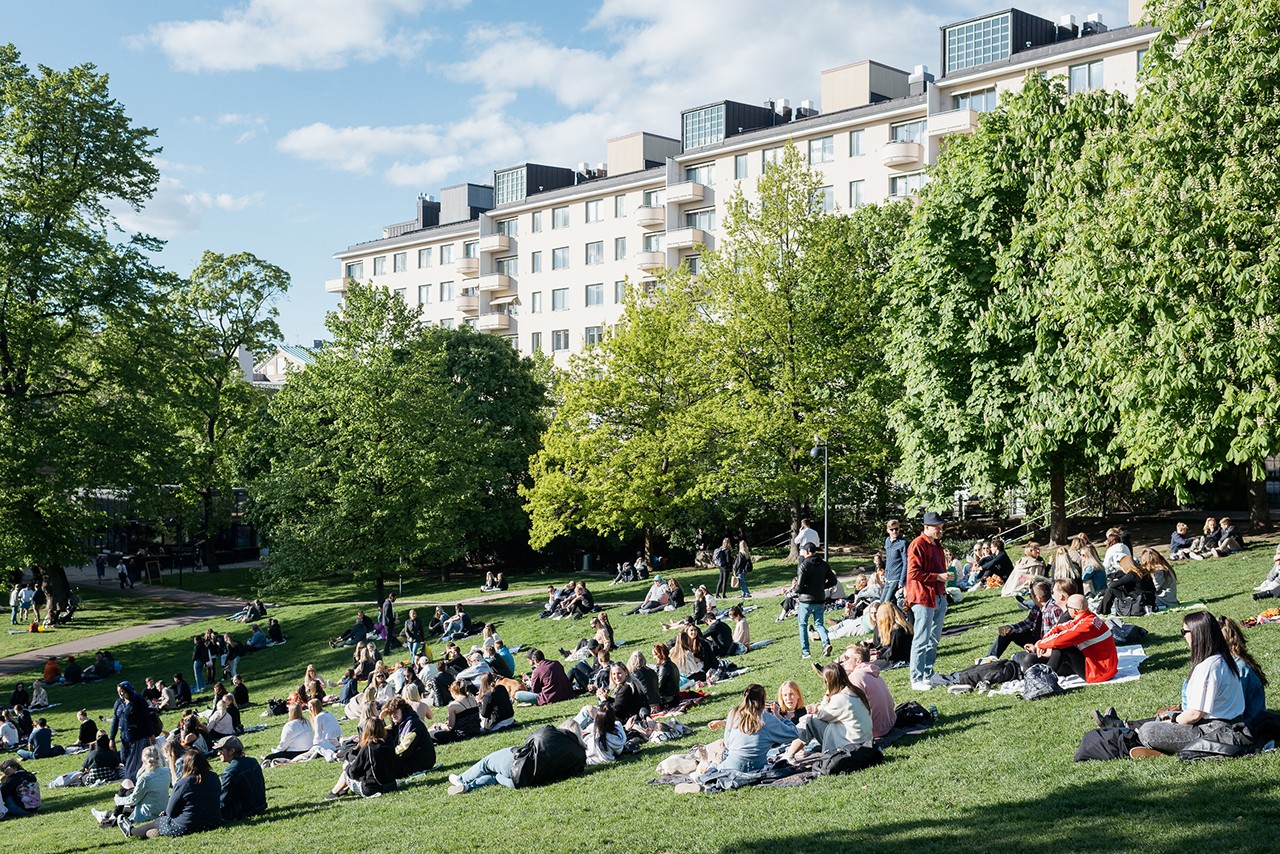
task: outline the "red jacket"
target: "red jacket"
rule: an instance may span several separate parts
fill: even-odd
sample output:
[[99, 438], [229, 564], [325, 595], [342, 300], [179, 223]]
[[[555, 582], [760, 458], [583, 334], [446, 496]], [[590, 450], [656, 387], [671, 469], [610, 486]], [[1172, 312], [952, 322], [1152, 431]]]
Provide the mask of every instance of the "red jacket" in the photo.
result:
[[1098, 683], [1108, 681], [1116, 675], [1118, 667], [1118, 656], [1116, 646], [1109, 626], [1095, 614], [1085, 611], [1068, 622], [1057, 625], [1038, 642], [1037, 646], [1043, 649], [1079, 648], [1085, 659], [1085, 678], [1087, 683]]
[[945, 583], [944, 576], [948, 571], [943, 547], [922, 533], [908, 545], [907, 552], [907, 565], [905, 599], [908, 605], [921, 605], [931, 608], [936, 607], [937, 598], [945, 595]]

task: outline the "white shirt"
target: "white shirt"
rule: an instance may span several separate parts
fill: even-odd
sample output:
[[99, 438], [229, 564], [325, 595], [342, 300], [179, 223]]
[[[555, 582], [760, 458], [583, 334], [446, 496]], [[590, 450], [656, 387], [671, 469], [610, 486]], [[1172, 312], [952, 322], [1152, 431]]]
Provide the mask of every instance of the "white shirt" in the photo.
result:
[[813, 528], [803, 527], [797, 534], [794, 539], [795, 544], [799, 547], [807, 543], [810, 543], [816, 546], [820, 544], [820, 537]]
[[315, 746], [325, 749], [336, 751], [342, 736], [341, 725], [335, 716], [327, 711], [322, 711], [314, 717], [313, 723]]
[[1121, 542], [1117, 543], [1109, 547], [1105, 553], [1103, 561], [1103, 570], [1109, 574], [1120, 571], [1119, 562], [1122, 557], [1126, 556], [1132, 558], [1132, 554], [1129, 548]]
[[1213, 655], [1202, 662], [1193, 669], [1184, 689], [1183, 710], [1197, 709], [1206, 717], [1221, 720], [1230, 720], [1243, 714], [1245, 706], [1242, 681], [1232, 673], [1221, 655]]
[[313, 746], [313, 735], [311, 726], [305, 719], [287, 721], [282, 728], [280, 742], [275, 752], [290, 751], [305, 752]]
[[10, 721], [6, 721], [0, 728], [0, 739], [7, 747], [17, 747], [19, 736], [16, 725]]

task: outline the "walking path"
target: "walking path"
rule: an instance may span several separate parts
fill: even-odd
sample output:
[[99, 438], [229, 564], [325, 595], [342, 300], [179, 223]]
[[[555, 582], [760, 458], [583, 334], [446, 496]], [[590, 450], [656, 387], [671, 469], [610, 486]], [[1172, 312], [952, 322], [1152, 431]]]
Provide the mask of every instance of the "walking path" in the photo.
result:
[[[184, 610], [174, 615], [140, 624], [13, 654], [0, 659], [0, 676], [10, 676], [38, 667], [50, 656], [81, 655], [141, 638], [153, 633], [198, 622], [237, 611], [244, 606], [244, 600], [141, 583], [120, 593], [124, 595], [144, 596], [183, 605]], [[66, 573], [72, 587], [87, 587], [97, 584], [96, 570], [91, 566], [67, 568]], [[109, 584], [117, 583], [113, 574], [106, 579]]]

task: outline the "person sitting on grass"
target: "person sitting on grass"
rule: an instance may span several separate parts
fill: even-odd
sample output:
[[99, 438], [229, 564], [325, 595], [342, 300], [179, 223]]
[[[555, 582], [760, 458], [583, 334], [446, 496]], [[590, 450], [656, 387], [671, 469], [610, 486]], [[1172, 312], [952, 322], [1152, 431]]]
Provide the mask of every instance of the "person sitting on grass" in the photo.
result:
[[87, 749], [92, 748], [96, 742], [99, 729], [98, 724], [89, 717], [87, 710], [81, 709], [75, 714], [79, 725], [77, 739], [73, 746]]
[[1130, 758], [1145, 758], [1177, 753], [1202, 735], [1207, 725], [1218, 721], [1234, 722], [1243, 718], [1246, 709], [1243, 683], [1235, 657], [1222, 633], [1219, 621], [1207, 611], [1198, 611], [1184, 617], [1181, 633], [1188, 643], [1190, 655], [1190, 674], [1183, 687], [1181, 707], [1160, 711], [1153, 720], [1146, 721], [1136, 728], [1141, 745], [1130, 750]]
[[514, 698], [517, 702], [538, 705], [545, 705], [573, 698], [574, 693], [570, 679], [560, 662], [548, 660], [540, 649], [535, 648], [529, 651], [528, 660], [532, 669], [526, 680], [527, 690], [517, 691]]
[[311, 725], [304, 719], [302, 704], [289, 704], [287, 720], [282, 728], [279, 742], [275, 750], [265, 756], [261, 762], [267, 767], [277, 760], [289, 760], [308, 751], [314, 745], [314, 736]]
[[387, 729], [381, 718], [375, 715], [367, 717], [362, 721], [360, 738], [356, 747], [349, 755], [334, 788], [326, 795], [325, 800], [334, 800], [349, 792], [368, 798], [396, 790], [396, 754], [389, 741]]
[[250, 627], [251, 633], [245, 645], [248, 650], [260, 650], [270, 646], [270, 641], [267, 635], [259, 624], [254, 624]]
[[575, 691], [581, 693], [593, 690], [603, 684], [607, 684], [608, 669], [611, 664], [611, 649], [606, 645], [596, 644], [591, 661], [578, 661], [568, 673], [569, 678]]
[[163, 763], [160, 749], [151, 744], [142, 751], [140, 770], [135, 783], [124, 781], [114, 799], [115, 805], [111, 811], [92, 809], [91, 812], [102, 828], [115, 827], [120, 816], [126, 816], [139, 825], [155, 820], [163, 810], [168, 800], [171, 780], [171, 773], [168, 765]]
[[436, 763], [435, 743], [424, 722], [402, 697], [396, 696], [391, 699], [382, 710], [382, 716], [389, 719], [389, 740], [396, 758], [395, 773], [397, 780], [431, 769]]
[[261, 766], [255, 759], [246, 756], [242, 742], [235, 736], [227, 736], [217, 741], [212, 747], [226, 765], [220, 779], [220, 805], [222, 821], [227, 823], [262, 814], [267, 810], [266, 788]]
[[869, 700], [862, 690], [851, 683], [845, 670], [839, 663], [826, 664], [822, 671], [825, 688], [824, 697], [820, 703], [810, 708], [797, 727], [798, 736], [784, 753], [783, 758], [791, 760], [804, 751], [808, 742], [817, 741], [821, 752], [828, 752], [847, 747], [870, 747], [873, 740], [873, 728]]
[[729, 609], [729, 618], [733, 623], [732, 644], [727, 654], [732, 655], [744, 655], [751, 649], [750, 628], [743, 608], [740, 604], [736, 604]]
[[1164, 610], [1178, 606], [1176, 572], [1165, 558], [1152, 548], [1144, 548], [1140, 554], [1140, 564], [1144, 571], [1151, 577], [1154, 589], [1155, 610]]
[[43, 716], [37, 719], [28, 739], [28, 747], [17, 751], [20, 758], [29, 761], [60, 756], [65, 753], [65, 747], [52, 744], [53, 731], [48, 725], [47, 721]]
[[1060, 623], [1034, 644], [1025, 645], [1025, 651], [1017, 654], [1014, 658], [1024, 672], [1037, 663], [1044, 663], [1060, 676], [1074, 675], [1091, 684], [1109, 681], [1115, 676], [1118, 668], [1118, 656], [1109, 625], [1088, 609], [1087, 601], [1083, 595], [1075, 594], [1067, 598], [1066, 605], [1069, 620]]
[[277, 618], [269, 618], [267, 624], [267, 634], [271, 645], [276, 645], [283, 644], [287, 639]]
[[42, 681], [47, 685], [57, 684], [63, 681], [62, 672], [56, 656], [48, 656], [42, 672]]
[[446, 709], [446, 720], [433, 724], [430, 728], [430, 734], [435, 741], [441, 744], [460, 741], [468, 737], [482, 734], [478, 702], [474, 694], [475, 688], [471, 683], [461, 680], [455, 680], [449, 687], [449, 692], [452, 698]]
[[442, 631], [442, 640], [449, 642], [466, 636], [472, 633], [471, 619], [462, 603], [457, 603], [454, 610], [454, 614], [443, 622]]
[[15, 714], [6, 709], [0, 711], [0, 751], [7, 751], [16, 750], [20, 742], [18, 729], [13, 719]]
[[879, 667], [871, 661], [872, 646], [865, 641], [848, 646], [838, 662], [844, 669], [852, 686], [861, 690], [869, 708], [872, 724], [872, 737], [879, 739], [896, 726], [896, 707], [890, 690], [881, 675]]
[[221, 826], [221, 782], [211, 767], [204, 751], [188, 749], [183, 753], [181, 772], [163, 812], [152, 822], [137, 825], [129, 818], [119, 818], [118, 825], [126, 836], [143, 838], [176, 837], [211, 829]]
[[573, 650], [562, 648], [558, 650], [565, 661], [579, 661], [587, 659], [602, 645], [607, 645], [611, 650], [614, 645], [614, 631], [605, 613], [592, 614], [591, 625], [595, 631], [593, 637], [581, 639]]
[[485, 575], [485, 581], [480, 587], [480, 591], [484, 593], [495, 592], [499, 589], [497, 585], [495, 574], [491, 571], [487, 571]]
[[1063, 611], [1052, 601], [1052, 586], [1048, 581], [1040, 580], [1033, 583], [1031, 587], [1032, 605], [1029, 613], [1018, 623], [999, 626], [997, 630], [997, 637], [990, 648], [989, 655], [996, 658], [1000, 657], [1009, 645], [1014, 644], [1019, 650], [1039, 640], [1057, 623]]
[[1201, 535], [1194, 539], [1191, 546], [1189, 556], [1195, 560], [1201, 560], [1214, 555], [1219, 543], [1219, 534], [1217, 518], [1208, 517], [1203, 526]]
[[243, 678], [238, 674], [232, 677], [232, 681], [233, 687], [231, 692], [237, 707], [242, 709], [250, 705], [249, 694], [247, 687], [244, 683]]
[[172, 683], [176, 693], [175, 708], [184, 708], [188, 706], [192, 703], [192, 691], [190, 686], [185, 680], [181, 673], [174, 673]]
[[479, 678], [478, 705], [481, 721], [481, 731], [486, 734], [510, 727], [515, 725], [514, 710], [511, 698], [505, 686], [499, 684], [497, 675], [490, 671]]
[[238, 730], [243, 732], [243, 728], [240, 724], [239, 712], [232, 695], [225, 693], [216, 703], [214, 708], [208, 719], [207, 724], [210, 735], [215, 739], [225, 736], [236, 735]]
[[358, 610], [354, 625], [330, 642], [330, 647], [335, 648], [341, 646], [355, 646], [366, 641], [374, 629], [374, 621], [362, 610]]
[[1189, 559], [1194, 540], [1189, 536], [1189, 529], [1187, 523], [1179, 522], [1175, 524], [1175, 529], [1171, 536], [1169, 550], [1170, 560], [1175, 561]]
[[1280, 544], [1278, 544], [1274, 553], [1272, 566], [1263, 582], [1254, 589], [1253, 599], [1258, 600], [1275, 597], [1280, 597]]
[[565, 616], [574, 619], [578, 619], [595, 609], [594, 597], [584, 582], [578, 581], [574, 586], [574, 593], [562, 604], [562, 610]]
[[25, 769], [16, 759], [6, 758], [0, 765], [0, 797], [6, 810], [6, 818], [17, 818], [31, 816], [39, 811], [41, 804], [40, 788], [35, 774]]
[[623, 614], [628, 616], [640, 613], [648, 614], [663, 610], [669, 602], [670, 598], [669, 587], [661, 575], [655, 575], [652, 580], [651, 585], [644, 597], [641, 604]]
[[679, 699], [681, 678], [678, 667], [670, 658], [669, 649], [665, 643], [660, 642], [651, 647], [654, 658], [654, 669], [657, 675], [659, 700], [662, 707], [666, 708], [674, 706]]
[[807, 712], [801, 689], [798, 683], [792, 680], [787, 680], [780, 684], [775, 701], [769, 702], [766, 706], [766, 710], [778, 718], [793, 724], [797, 724]]
[[719, 667], [719, 662], [715, 654], [696, 625], [690, 623], [675, 637], [670, 654], [671, 661], [676, 664], [683, 678], [692, 682], [702, 681], [706, 679], [707, 675]]
[[662, 705], [657, 672], [652, 667], [648, 666], [647, 658], [641, 650], [635, 650], [630, 656], [627, 663], [627, 669], [630, 674], [630, 680], [642, 699], [642, 705], [648, 707], [651, 712], [658, 710]]
[[1220, 629], [1239, 671], [1244, 697], [1245, 709], [1241, 721], [1247, 725], [1251, 725], [1255, 719], [1266, 712], [1265, 690], [1268, 684], [1268, 679], [1261, 666], [1248, 651], [1246, 639], [1239, 624], [1223, 615], [1219, 620]]
[[[1147, 567], [1134, 561], [1132, 557], [1125, 555], [1119, 558], [1116, 565], [1121, 574], [1113, 576], [1106, 586], [1099, 610], [1101, 614], [1123, 613], [1117, 606], [1117, 599], [1137, 599], [1141, 602], [1140, 607], [1154, 610], [1155, 600], [1155, 584]], [[1127, 615], [1133, 615], [1131, 610]]]
[[1214, 556], [1225, 557], [1243, 550], [1243, 542], [1236, 527], [1230, 518], [1223, 517], [1219, 520], [1218, 527], [1219, 534], [1217, 547], [1213, 551]]
[[41, 710], [47, 708], [49, 704], [48, 696], [43, 683], [38, 680], [34, 680], [31, 685], [31, 701], [28, 707], [32, 710]]
[[882, 669], [901, 666], [909, 663], [913, 632], [912, 628], [894, 601], [880, 603], [876, 612], [873, 642], [875, 649], [875, 657]]
[[769, 751], [774, 747], [792, 742], [800, 735], [795, 725], [767, 711], [765, 689], [759, 683], [746, 686], [741, 702], [725, 718], [723, 741], [725, 751], [722, 760], [713, 766], [706, 763], [700, 765], [694, 783], [677, 786], [676, 791], [681, 793], [702, 790], [696, 779], [712, 770], [731, 771], [746, 773], [756, 772], [764, 768]]
[[123, 779], [123, 770], [120, 753], [111, 748], [109, 736], [105, 733], [99, 733], [96, 738], [82, 765], [83, 777], [80, 784], [87, 786], [92, 786]]

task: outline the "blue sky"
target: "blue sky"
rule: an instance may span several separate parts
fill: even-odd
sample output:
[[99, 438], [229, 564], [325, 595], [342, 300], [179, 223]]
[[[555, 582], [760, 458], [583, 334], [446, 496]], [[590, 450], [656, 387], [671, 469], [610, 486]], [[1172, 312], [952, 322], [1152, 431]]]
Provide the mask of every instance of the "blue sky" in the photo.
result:
[[[0, 39], [17, 45], [26, 64], [60, 68], [90, 62], [111, 76], [111, 91], [136, 123], [158, 129], [162, 181], [155, 197], [142, 213], [122, 212], [121, 224], [168, 240], [158, 262], [185, 276], [206, 249], [227, 253], [249, 251], [291, 272], [293, 289], [279, 308], [286, 343], [308, 343], [324, 336], [323, 314], [337, 305], [322, 283], [340, 273], [332, 252], [378, 236], [383, 225], [411, 218], [415, 195], [464, 181], [490, 183], [492, 170], [527, 160], [565, 166], [604, 160], [605, 139], [640, 129], [677, 137], [680, 109], [726, 98], [755, 103], [769, 97], [819, 100], [819, 70], [869, 58], [907, 69], [919, 63], [938, 69], [939, 25], [1005, 8], [997, 0], [920, 3], [879, 0], [811, 0], [791, 5], [762, 0], [605, 0], [593, 3], [444, 0], [163, 0], [44, 0], [38, 3], [6, 3]], [[1077, 7], [1061, 0], [1030, 0], [1019, 8], [1050, 19], [1099, 11], [1112, 27], [1125, 24], [1127, 4], [1116, 0]]]

